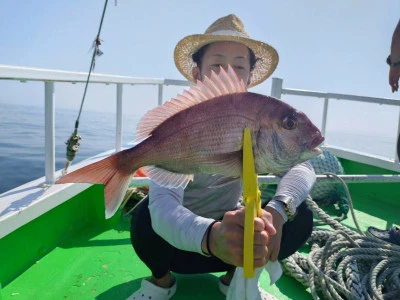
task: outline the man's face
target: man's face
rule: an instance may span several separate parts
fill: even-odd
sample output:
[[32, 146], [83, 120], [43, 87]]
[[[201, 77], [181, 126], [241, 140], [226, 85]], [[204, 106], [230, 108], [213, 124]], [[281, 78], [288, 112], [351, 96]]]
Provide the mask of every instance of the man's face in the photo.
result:
[[195, 80], [203, 80], [204, 76], [211, 77], [211, 70], [219, 74], [220, 66], [227, 70], [228, 63], [234, 69], [239, 78], [243, 80], [246, 85], [250, 83], [250, 60], [249, 49], [245, 45], [235, 42], [216, 42], [209, 45], [206, 50], [203, 56], [200, 69], [196, 66], [193, 70], [193, 76]]

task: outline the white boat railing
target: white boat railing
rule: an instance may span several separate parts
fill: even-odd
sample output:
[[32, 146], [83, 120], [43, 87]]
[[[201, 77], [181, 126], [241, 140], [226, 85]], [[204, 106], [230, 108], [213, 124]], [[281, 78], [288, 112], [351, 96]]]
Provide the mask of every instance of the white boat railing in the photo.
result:
[[[329, 103], [330, 99], [336, 99], [369, 103], [373, 103], [387, 105], [397, 107], [399, 110], [399, 116], [397, 124], [397, 132], [396, 137], [398, 137], [400, 133], [400, 100], [385, 98], [379, 98], [363, 96], [344, 94], [321, 92], [287, 88], [283, 88], [283, 79], [279, 78], [272, 78], [271, 96], [280, 99], [282, 94], [290, 95], [311, 97], [324, 99], [324, 103], [323, 110], [321, 130], [323, 136], [326, 136], [326, 131]], [[323, 145], [322, 147], [337, 156], [380, 167], [396, 171], [400, 171], [399, 158], [397, 154], [396, 144], [393, 150], [394, 155], [394, 159], [388, 159], [368, 154], [331, 145]]]
[[[87, 73], [23, 67], [16, 66], [0, 65], [0, 80], [11, 80], [23, 82], [32, 81], [39, 81], [44, 83], [45, 121], [45, 173], [46, 183], [51, 184], [55, 182], [55, 94], [55, 83], [59, 82], [64, 83], [85, 83], [87, 79]], [[189, 86], [190, 82], [183, 80], [149, 78], [143, 78], [124, 76], [100, 74], [93, 73], [90, 78], [90, 84], [104, 84], [108, 85], [112, 84], [116, 84], [116, 133], [115, 137], [116, 151], [122, 150], [122, 113], [123, 109], [122, 105], [123, 89], [123, 85], [154, 85], [158, 86], [158, 105], [161, 105], [163, 100], [163, 88], [165, 85], [180, 86]], [[275, 97], [280, 99], [282, 94], [313, 97], [324, 99], [324, 106], [321, 131], [325, 134], [329, 104], [329, 99], [338, 99], [371, 103], [376, 103], [400, 107], [400, 101], [395, 99], [379, 98], [351, 95], [300, 90], [283, 88], [283, 80], [279, 78], [273, 78], [272, 83], [271, 96]], [[395, 148], [395, 159], [385, 159], [380, 157], [342, 148], [331, 145], [325, 145], [324, 147], [335, 155], [361, 162], [396, 171], [400, 171], [399, 156], [398, 158]], [[399, 111], [399, 121], [397, 125], [397, 137], [400, 132], [400, 109]]]
[[[88, 73], [45, 69], [0, 65], [0, 80], [11, 80], [23, 82], [32, 81], [39, 81], [44, 83], [45, 135], [45, 173], [46, 183], [51, 184], [55, 182], [55, 92], [55, 83], [59, 82], [66, 83], [86, 83]], [[104, 84], [108, 85], [112, 84], [116, 84], [116, 124], [115, 147], [116, 151], [122, 150], [122, 116], [123, 106], [122, 102], [123, 90], [124, 85], [158, 85], [158, 105], [162, 105], [163, 93], [163, 87], [168, 85], [177, 86], [190, 86], [189, 81], [181, 80], [131, 77], [125, 76], [109, 75], [92, 73], [90, 79], [90, 84]]]

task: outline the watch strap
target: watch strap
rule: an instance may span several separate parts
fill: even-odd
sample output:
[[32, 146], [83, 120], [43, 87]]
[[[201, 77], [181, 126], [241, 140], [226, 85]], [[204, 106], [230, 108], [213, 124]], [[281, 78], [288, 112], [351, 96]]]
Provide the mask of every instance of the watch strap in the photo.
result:
[[400, 61], [396, 62], [392, 62], [391, 57], [391, 55], [389, 55], [386, 60], [387, 64], [392, 67], [395, 67], [400, 66]]
[[294, 198], [290, 196], [282, 195], [275, 195], [272, 200], [278, 201], [284, 205], [284, 209], [289, 221], [292, 221], [294, 218], [296, 214], [297, 208], [294, 201]]

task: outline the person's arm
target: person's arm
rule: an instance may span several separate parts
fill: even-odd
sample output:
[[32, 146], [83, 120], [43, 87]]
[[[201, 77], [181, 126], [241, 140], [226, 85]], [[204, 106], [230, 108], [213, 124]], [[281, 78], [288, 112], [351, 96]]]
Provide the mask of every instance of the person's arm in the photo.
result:
[[399, 62], [400, 60], [400, 19], [395, 29], [392, 37], [391, 48], [391, 58], [392, 62]]
[[[399, 21], [394, 31], [392, 38], [391, 46], [391, 50], [390, 54], [391, 62], [394, 63], [400, 62], [400, 21]], [[392, 92], [398, 91], [398, 83], [400, 75], [400, 65], [396, 65], [398, 66], [392, 66], [390, 67], [389, 76], [389, 83], [392, 88]]]
[[213, 219], [201, 217], [193, 213], [182, 205], [184, 192], [182, 188], [173, 189], [165, 188], [151, 182], [149, 192], [149, 208], [154, 231], [170, 244], [177, 248], [182, 250], [196, 252], [204, 255], [205, 254], [202, 250], [202, 240], [210, 224], [214, 221]]
[[[243, 266], [243, 237], [244, 215], [244, 208], [226, 212], [223, 217], [222, 221], [214, 223], [213, 219], [205, 218], [198, 216], [182, 206], [183, 196], [183, 189], [167, 189], [152, 183], [150, 184], [149, 207], [153, 229], [164, 239], [176, 247], [183, 250], [196, 252], [205, 255], [212, 254], [227, 263], [238, 266]], [[266, 247], [268, 240], [268, 234], [275, 234], [275, 230], [272, 224], [271, 215], [264, 211], [262, 217], [255, 220], [254, 246], [254, 267], [262, 267], [266, 262]], [[207, 249], [207, 231], [209, 229], [209, 246]], [[207, 253], [209, 248], [212, 253]], [[209, 227], [213, 222], [213, 227]]]
[[[275, 195], [278, 196], [292, 196], [297, 207], [304, 201], [311, 190], [316, 180], [316, 175], [310, 161], [303, 162], [304, 163], [297, 165], [288, 171], [283, 177], [279, 183]], [[273, 223], [277, 234], [271, 236], [268, 248], [268, 260], [274, 261], [278, 259], [282, 234], [283, 225], [289, 219], [285, 211], [284, 204], [276, 200], [271, 200], [264, 209], [272, 215]]]
[[[278, 185], [275, 195], [278, 196], [289, 196], [293, 198], [297, 208], [305, 200], [307, 196], [310, 192], [313, 186], [316, 181], [316, 175], [312, 166], [311, 161], [307, 161], [297, 165], [291, 169], [283, 176]], [[273, 199], [266, 205], [272, 208], [279, 212], [285, 222], [288, 220], [284, 207], [283, 203]]]

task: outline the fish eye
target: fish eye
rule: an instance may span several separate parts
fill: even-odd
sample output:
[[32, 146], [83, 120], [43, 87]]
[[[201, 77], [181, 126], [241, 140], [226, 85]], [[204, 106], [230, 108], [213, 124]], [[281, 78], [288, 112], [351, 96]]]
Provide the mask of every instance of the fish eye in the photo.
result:
[[293, 129], [297, 128], [297, 123], [298, 125], [297, 119], [292, 116], [288, 116], [283, 119], [282, 124], [283, 128], [284, 128], [288, 130], [295, 130]]

